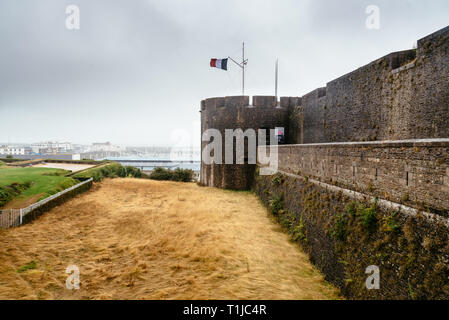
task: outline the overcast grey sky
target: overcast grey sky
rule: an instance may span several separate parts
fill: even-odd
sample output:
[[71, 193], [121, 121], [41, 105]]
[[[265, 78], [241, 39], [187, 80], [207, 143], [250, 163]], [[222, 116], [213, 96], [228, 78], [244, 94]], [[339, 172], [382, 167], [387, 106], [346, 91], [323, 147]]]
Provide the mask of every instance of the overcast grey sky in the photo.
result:
[[[336, 78], [391, 52], [412, 48], [417, 39], [449, 25], [449, 1], [443, 0], [226, 0], [1, 0], [0, 9], [0, 142], [35, 142], [43, 140], [67, 140], [78, 144], [105, 141], [127, 145], [171, 145], [171, 133], [177, 130], [193, 131], [196, 125], [195, 142], [199, 142], [200, 100], [209, 97], [241, 94], [240, 70], [231, 64], [228, 72], [209, 68], [209, 58], [240, 57], [241, 42], [245, 41], [249, 60], [247, 72], [247, 95], [274, 95], [274, 63], [277, 56], [280, 60], [280, 96], [300, 96]], [[72, 3], [80, 8], [80, 30], [67, 30], [65, 7]], [[380, 9], [380, 30], [370, 30], [365, 27], [367, 5], [377, 5]]]

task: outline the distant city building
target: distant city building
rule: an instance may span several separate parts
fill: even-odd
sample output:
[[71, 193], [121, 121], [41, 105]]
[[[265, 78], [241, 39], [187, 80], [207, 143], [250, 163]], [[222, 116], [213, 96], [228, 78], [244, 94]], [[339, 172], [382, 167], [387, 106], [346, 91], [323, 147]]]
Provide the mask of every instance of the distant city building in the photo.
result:
[[125, 149], [119, 146], [112, 145], [110, 142], [107, 142], [103, 143], [93, 143], [89, 151], [92, 152], [121, 152], [125, 150]]
[[1, 146], [0, 149], [0, 154], [5, 155], [25, 155], [25, 149], [24, 147], [6, 146]]
[[64, 153], [68, 153], [73, 150], [72, 144], [69, 142], [55, 142], [49, 141], [47, 142], [36, 143], [32, 145], [31, 146], [32, 152], [38, 154], [53, 154]]

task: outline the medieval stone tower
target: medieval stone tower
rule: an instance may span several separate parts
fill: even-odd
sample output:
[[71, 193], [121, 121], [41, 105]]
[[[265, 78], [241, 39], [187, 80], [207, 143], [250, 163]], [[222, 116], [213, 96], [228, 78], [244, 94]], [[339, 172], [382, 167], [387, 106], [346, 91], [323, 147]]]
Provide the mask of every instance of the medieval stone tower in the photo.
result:
[[[288, 123], [288, 116], [291, 111], [290, 107], [296, 106], [298, 99], [294, 98], [288, 100], [282, 99], [283, 103], [279, 105], [274, 96], [254, 96], [252, 106], [248, 96], [233, 96], [235, 97], [213, 98], [202, 101], [201, 106], [201, 119], [202, 133], [209, 129], [215, 129], [219, 130], [223, 138], [222, 145], [225, 146], [225, 129], [241, 129], [245, 131], [248, 129], [254, 129], [257, 133], [259, 129], [273, 129], [276, 127], [281, 127], [286, 128]], [[224, 154], [222, 164], [215, 164], [207, 165], [202, 163], [201, 170], [201, 183], [204, 185], [230, 189], [243, 190], [249, 189], [253, 181], [255, 166], [254, 164], [248, 164], [247, 156], [245, 156], [245, 165], [229, 164], [225, 164]], [[207, 142], [202, 142], [202, 148], [203, 150]], [[245, 153], [249, 152], [245, 147]]]

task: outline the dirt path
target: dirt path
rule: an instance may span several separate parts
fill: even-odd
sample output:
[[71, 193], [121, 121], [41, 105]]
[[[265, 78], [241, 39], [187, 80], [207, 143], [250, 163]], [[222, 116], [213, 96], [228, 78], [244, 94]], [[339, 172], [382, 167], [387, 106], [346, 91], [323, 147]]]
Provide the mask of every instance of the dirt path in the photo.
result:
[[[129, 179], [114, 179], [98, 184], [90, 191], [49, 212], [33, 223], [20, 228], [0, 231], [0, 299], [284, 299], [330, 299], [339, 298], [334, 288], [323, 281], [322, 277], [311, 265], [306, 257], [268, 216], [266, 211], [254, 195], [199, 187], [194, 184], [185, 184]], [[77, 265], [80, 270], [81, 290], [71, 291], [65, 288], [66, 276], [65, 269], [70, 265]], [[31, 262], [36, 261], [36, 268], [19, 273], [17, 269]]]
[[37, 167], [50, 168], [61, 169], [70, 171], [75, 172], [81, 171], [87, 169], [94, 167], [94, 165], [79, 164], [65, 163], [43, 163], [35, 165], [32, 167]]

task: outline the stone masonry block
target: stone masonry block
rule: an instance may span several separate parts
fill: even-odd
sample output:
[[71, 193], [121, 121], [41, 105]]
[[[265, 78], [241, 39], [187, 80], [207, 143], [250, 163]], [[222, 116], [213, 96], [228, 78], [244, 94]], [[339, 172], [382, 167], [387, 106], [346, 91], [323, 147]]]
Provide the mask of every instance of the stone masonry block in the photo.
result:
[[280, 106], [283, 108], [288, 108], [290, 105], [290, 97], [281, 97], [280, 100]]
[[275, 96], [253, 96], [253, 106], [256, 107], [276, 107], [277, 103], [276, 98]]
[[301, 105], [302, 99], [299, 97], [290, 97], [290, 103], [289, 101], [290, 107], [294, 107], [299, 106]]
[[225, 107], [241, 107], [248, 106], [249, 104], [249, 96], [229, 96], [224, 98]]
[[209, 110], [215, 109], [218, 107], [224, 106], [224, 98], [211, 98], [205, 100], [205, 108]]

